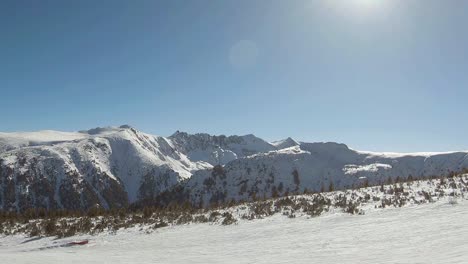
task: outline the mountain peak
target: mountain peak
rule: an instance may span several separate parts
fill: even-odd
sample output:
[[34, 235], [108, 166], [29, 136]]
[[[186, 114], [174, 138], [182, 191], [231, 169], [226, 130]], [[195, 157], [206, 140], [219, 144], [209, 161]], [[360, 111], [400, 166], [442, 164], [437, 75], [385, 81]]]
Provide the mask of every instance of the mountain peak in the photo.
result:
[[135, 128], [127, 124], [123, 124], [125, 125], [122, 125], [118, 128], [127, 129], [133, 129]]
[[270, 143], [273, 145], [278, 149], [291, 148], [289, 147], [298, 146], [301, 145], [295, 140], [290, 137], [287, 138], [282, 140], [277, 141]]
[[91, 135], [96, 135], [104, 133], [113, 132], [120, 130], [120, 128], [116, 127], [109, 126], [105, 127], [98, 127], [83, 131], [79, 131], [79, 132]]

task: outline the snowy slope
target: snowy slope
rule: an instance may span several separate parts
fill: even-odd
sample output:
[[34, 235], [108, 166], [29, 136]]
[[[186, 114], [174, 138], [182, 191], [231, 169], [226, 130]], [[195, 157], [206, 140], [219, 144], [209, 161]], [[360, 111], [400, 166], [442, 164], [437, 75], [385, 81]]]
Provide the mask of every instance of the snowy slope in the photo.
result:
[[[333, 214], [314, 218], [302, 217], [292, 219], [279, 215], [259, 220], [250, 221], [228, 226], [197, 224], [162, 228], [150, 234], [142, 233], [138, 228], [122, 231], [115, 234], [108, 234], [60, 239], [46, 238], [32, 240], [22, 236], [13, 236], [0, 238], [0, 254], [4, 263], [61, 263], [65, 261], [69, 263], [370, 263], [465, 263], [468, 256], [466, 249], [468, 241], [468, 213], [468, 202], [461, 200], [455, 205], [449, 205], [446, 201], [411, 207], [369, 211], [364, 215], [356, 216], [340, 214]], [[55, 246], [80, 238], [88, 238], [92, 241], [87, 246], [62, 248]]]
[[61, 142], [76, 140], [85, 138], [87, 135], [83, 133], [51, 131], [49, 129], [48, 131], [30, 132], [8, 133], [0, 133], [0, 153], [10, 150], [23, 147], [41, 145], [48, 145]]

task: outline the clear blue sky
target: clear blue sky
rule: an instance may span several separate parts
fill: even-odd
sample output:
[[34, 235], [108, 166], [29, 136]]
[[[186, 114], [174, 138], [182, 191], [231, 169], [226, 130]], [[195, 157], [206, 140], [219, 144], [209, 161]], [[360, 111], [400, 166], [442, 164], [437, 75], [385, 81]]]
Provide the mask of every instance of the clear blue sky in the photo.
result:
[[164, 1], [95, 0], [63, 1], [1, 0], [0, 5], [0, 131], [24, 131], [50, 129], [72, 131], [100, 126], [130, 124], [145, 132], [167, 136], [177, 130], [218, 134], [254, 134], [267, 140], [280, 139], [288, 136], [305, 141], [339, 141], [357, 149], [391, 151], [439, 151], [468, 149], [468, 1], [412, 0], [273, 1], [259, 0], [206, 1], [202, 0]]

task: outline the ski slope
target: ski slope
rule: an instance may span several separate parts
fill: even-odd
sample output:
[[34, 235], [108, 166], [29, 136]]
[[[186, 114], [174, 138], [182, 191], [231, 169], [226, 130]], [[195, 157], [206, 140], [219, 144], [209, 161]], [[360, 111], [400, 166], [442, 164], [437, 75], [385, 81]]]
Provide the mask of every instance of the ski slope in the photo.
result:
[[238, 225], [226, 226], [199, 224], [163, 228], [149, 234], [137, 229], [121, 231], [115, 235], [109, 234], [82, 237], [92, 240], [87, 246], [62, 248], [53, 246], [65, 243], [78, 237], [59, 240], [47, 238], [24, 243], [29, 238], [14, 236], [0, 238], [0, 255], [3, 263], [190, 263], [467, 263], [468, 255], [466, 248], [468, 241], [468, 201], [460, 199], [456, 205], [450, 205], [446, 200], [431, 204], [384, 210], [371, 210], [361, 217], [344, 214], [333, 214], [309, 219], [305, 217], [290, 219], [280, 215], [253, 221], [241, 221]]

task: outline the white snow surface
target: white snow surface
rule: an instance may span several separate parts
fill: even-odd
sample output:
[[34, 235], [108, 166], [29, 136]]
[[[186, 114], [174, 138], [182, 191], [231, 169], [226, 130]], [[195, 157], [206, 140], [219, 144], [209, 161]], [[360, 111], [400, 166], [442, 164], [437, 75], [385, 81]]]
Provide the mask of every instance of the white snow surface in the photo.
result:
[[468, 151], [456, 151], [436, 152], [400, 152], [402, 153], [396, 152], [382, 152], [366, 151], [362, 151], [356, 150], [357, 153], [367, 155], [371, 157], [393, 158], [410, 157], [425, 157], [427, 158], [433, 156], [447, 154], [453, 154], [463, 152], [468, 152]]
[[346, 165], [343, 169], [343, 170], [347, 175], [351, 175], [356, 174], [360, 172], [377, 172], [380, 170], [387, 170], [392, 168], [392, 166], [388, 164], [384, 164], [375, 163], [371, 164], [365, 165], [358, 166], [360, 165]]
[[[227, 226], [200, 224], [166, 227], [149, 234], [144, 233], [135, 228], [113, 234], [102, 234], [95, 236], [85, 236], [62, 239], [44, 238], [28, 242], [28, 238], [21, 236], [0, 237], [0, 253], [2, 263], [198, 263], [375, 263], [465, 263], [468, 256], [466, 249], [468, 242], [468, 201], [460, 200], [458, 204], [450, 205], [446, 201], [416, 206], [370, 211], [363, 215], [332, 214], [313, 218], [302, 217], [290, 219], [280, 215], [253, 221], [243, 221], [236, 225]], [[86, 238], [90, 238], [90, 243], [85, 246], [60, 248], [55, 245]]]
[[71, 141], [86, 138], [87, 136], [86, 134], [77, 132], [64, 132], [48, 130], [43, 131], [33, 132], [27, 132], [5, 133], [0, 132], [0, 153], [4, 151], [22, 147], [49, 144], [60, 142]]

